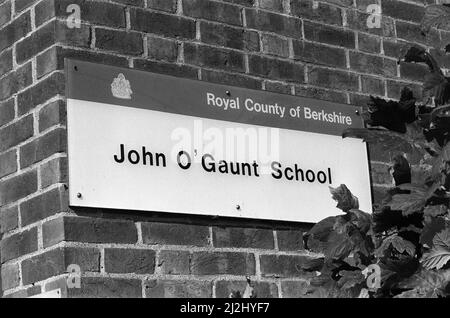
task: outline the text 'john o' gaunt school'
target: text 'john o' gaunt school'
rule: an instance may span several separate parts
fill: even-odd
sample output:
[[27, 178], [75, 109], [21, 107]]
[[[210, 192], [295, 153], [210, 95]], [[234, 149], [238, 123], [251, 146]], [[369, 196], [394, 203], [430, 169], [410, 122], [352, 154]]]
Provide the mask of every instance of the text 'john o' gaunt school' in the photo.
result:
[[208, 106], [217, 107], [222, 109], [225, 111], [245, 109], [246, 111], [273, 115], [282, 118], [290, 117], [294, 118], [319, 121], [326, 123], [340, 124], [350, 126], [352, 125], [352, 117], [344, 115], [340, 112], [327, 112], [324, 110], [317, 111], [305, 106], [304, 107], [300, 106], [291, 107], [279, 105], [278, 103], [274, 103], [270, 104], [255, 100], [251, 98], [246, 98], [242, 100], [239, 96], [234, 98], [228, 97], [226, 98], [217, 96], [208, 92], [206, 95], [206, 102]]
[[[281, 162], [273, 161], [269, 164], [270, 168], [270, 175], [277, 180], [281, 179], [305, 182], [311, 183], [316, 182], [322, 184], [332, 184], [332, 173], [331, 168], [320, 170], [305, 169], [296, 163], [289, 166], [283, 166]], [[260, 177], [262, 174], [260, 170], [260, 164], [255, 161], [251, 162], [236, 162], [224, 160], [216, 160], [213, 155], [205, 153], [201, 158], [200, 165], [202, 170], [208, 173], [217, 173], [225, 175], [238, 175], [252, 177]], [[148, 151], [146, 147], [142, 146], [140, 150], [132, 149], [126, 149], [124, 144], [120, 144], [118, 153], [113, 155], [114, 162], [118, 164], [125, 164], [151, 166], [165, 168], [168, 164], [167, 156], [163, 153], [157, 153]], [[176, 162], [177, 166], [183, 170], [191, 169], [193, 161], [191, 155], [186, 151], [180, 150], [177, 155]]]

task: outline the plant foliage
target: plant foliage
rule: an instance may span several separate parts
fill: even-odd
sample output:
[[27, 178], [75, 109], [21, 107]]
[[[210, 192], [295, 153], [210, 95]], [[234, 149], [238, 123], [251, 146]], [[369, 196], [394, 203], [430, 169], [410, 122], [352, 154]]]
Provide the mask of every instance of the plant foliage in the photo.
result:
[[[330, 189], [332, 197], [344, 214], [327, 218], [316, 224], [304, 237], [305, 248], [324, 256], [303, 264], [302, 270], [317, 274], [311, 280], [308, 293], [320, 297], [396, 297], [400, 298], [423, 297], [450, 297], [450, 78], [445, 76], [434, 57], [423, 48], [414, 46], [407, 51], [403, 58], [404, 63], [421, 63], [428, 66], [429, 72], [424, 78], [423, 91], [425, 99], [418, 101], [411, 90], [405, 86], [398, 101], [371, 97], [367, 111], [364, 116], [368, 128], [345, 130], [343, 137], [360, 137], [370, 144], [375, 143], [385, 151], [393, 154], [390, 171], [393, 179], [392, 188], [388, 189], [382, 202], [374, 207], [372, 215], [359, 210], [358, 200], [345, 185]], [[434, 27], [450, 27], [450, 6], [433, 5], [427, 7], [422, 24], [422, 31], [425, 35]], [[450, 44], [443, 47], [446, 54], [450, 50]]]

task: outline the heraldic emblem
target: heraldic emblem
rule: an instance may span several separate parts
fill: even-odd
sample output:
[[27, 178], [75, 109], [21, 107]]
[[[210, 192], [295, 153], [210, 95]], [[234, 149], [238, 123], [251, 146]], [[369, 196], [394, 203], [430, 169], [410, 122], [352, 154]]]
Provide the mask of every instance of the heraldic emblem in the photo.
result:
[[131, 94], [134, 92], [132, 92], [130, 83], [125, 77], [123, 73], [120, 73], [113, 81], [111, 85], [111, 91], [114, 97], [122, 99], [131, 99]]

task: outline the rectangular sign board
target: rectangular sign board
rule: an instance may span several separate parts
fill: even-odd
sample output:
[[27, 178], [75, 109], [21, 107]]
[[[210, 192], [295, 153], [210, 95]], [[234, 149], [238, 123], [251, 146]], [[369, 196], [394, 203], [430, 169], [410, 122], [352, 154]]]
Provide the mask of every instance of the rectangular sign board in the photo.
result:
[[329, 188], [345, 184], [358, 197], [361, 210], [371, 211], [371, 192], [366, 144], [359, 139], [340, 137], [345, 128], [362, 128], [364, 123], [356, 111], [357, 107], [313, 99], [223, 85], [134, 70], [70, 60], [66, 60], [69, 176], [70, 204], [76, 206], [261, 219], [304, 222], [316, 222], [328, 216], [340, 213], [330, 195]]

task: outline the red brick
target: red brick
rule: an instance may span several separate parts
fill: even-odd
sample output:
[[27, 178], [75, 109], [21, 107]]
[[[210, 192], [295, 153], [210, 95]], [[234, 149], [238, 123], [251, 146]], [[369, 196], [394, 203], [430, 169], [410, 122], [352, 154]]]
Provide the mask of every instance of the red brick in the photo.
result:
[[94, 63], [98, 63], [123, 67], [128, 67], [128, 61], [125, 57], [121, 57], [109, 54], [105, 54], [97, 52], [91, 52], [79, 50], [68, 49], [60, 47], [52, 47], [36, 57], [36, 62], [37, 66], [36, 69], [37, 77], [39, 78], [55, 70], [64, 70], [64, 58], [70, 58], [80, 60], [89, 61]]
[[212, 298], [212, 283], [207, 281], [197, 281], [185, 280], [181, 281], [159, 280], [147, 280], [145, 283], [145, 294], [146, 298]]
[[366, 76], [361, 76], [362, 92], [374, 95], [384, 96], [385, 92], [385, 84], [384, 80], [378, 78]]
[[14, 206], [7, 208], [0, 208], [0, 235], [9, 231], [16, 229], [18, 226], [18, 207], [19, 206], [15, 205]]
[[259, 2], [259, 6], [264, 9], [270, 10], [272, 11], [283, 12], [284, 8], [283, 7], [283, 0], [260, 0]]
[[422, 44], [426, 44], [426, 38], [421, 32], [420, 26], [419, 24], [407, 23], [409, 22], [396, 21], [396, 25], [395, 23], [397, 38], [399, 38], [408, 41], [422, 43]]
[[39, 29], [16, 44], [16, 58], [18, 63], [22, 63], [38, 53], [54, 44], [56, 40], [55, 34], [55, 30], [56, 24], [52, 22]]
[[416, 99], [420, 100], [422, 97], [422, 85], [418, 84], [412, 84], [410, 83], [397, 81], [387, 80], [387, 97], [395, 99], [399, 99], [401, 95], [401, 90], [405, 87], [407, 87], [413, 91], [413, 94]]
[[10, 1], [6, 1], [2, 4], [0, 4], [0, 27], [5, 24], [11, 20], [11, 3]]
[[1, 277], [2, 289], [5, 290], [11, 289], [17, 287], [20, 283], [20, 279], [19, 264], [15, 263], [17, 264], [13, 264], [3, 265], [1, 268]]
[[308, 77], [309, 83], [319, 86], [331, 88], [335, 89], [352, 90], [358, 90], [359, 83], [358, 76], [352, 73], [341, 71], [328, 69], [317, 67], [312, 68], [308, 69]]
[[262, 51], [266, 54], [274, 55], [288, 58], [290, 53], [289, 50], [289, 45], [288, 40], [280, 37], [269, 34], [262, 34], [261, 39], [262, 47]]
[[50, 246], [62, 241], [70, 241], [90, 243], [115, 243], [132, 244], [137, 242], [137, 230], [133, 222], [124, 220], [110, 220], [97, 218], [79, 217], [62, 217], [46, 222], [43, 226], [43, 237], [44, 247]]
[[144, 7], [144, 0], [112, 0], [112, 2], [114, 2], [126, 5], [141, 7]]
[[29, 284], [44, 280], [50, 277], [57, 276], [67, 272], [68, 265], [74, 264], [80, 266], [81, 272], [92, 272], [99, 271], [100, 252], [96, 249], [90, 248], [82, 248], [66, 247], [51, 250], [22, 261], [21, 268], [23, 284]]
[[400, 65], [400, 75], [402, 79], [404, 79], [414, 81], [423, 82], [425, 81], [425, 77], [430, 73], [428, 68], [427, 66], [423, 64], [409, 63], [401, 62]]
[[68, 28], [65, 21], [55, 21], [54, 24], [56, 36], [56, 42], [63, 45], [80, 47], [85, 48], [90, 48], [91, 38], [91, 30], [88, 25], [82, 24], [80, 28], [71, 28], [73, 29]]
[[[247, 286], [247, 281], [230, 281], [220, 280], [216, 282], [215, 291], [216, 298], [229, 298], [232, 292], [233, 293], [239, 292], [241, 296], [243, 295]], [[251, 285], [253, 288], [253, 297], [260, 298], [278, 298], [278, 289], [275, 283], [261, 282], [252, 282]]]
[[27, 64], [21, 67], [17, 70], [8, 74], [4, 77], [0, 79], [0, 100], [4, 100], [8, 98], [14, 94], [28, 86], [32, 83], [32, 76], [31, 63], [27, 63]]
[[225, 228], [217, 227], [213, 227], [213, 243], [215, 247], [224, 247], [247, 248], [274, 249], [274, 244], [273, 231], [265, 229], [239, 228], [231, 227]]
[[350, 52], [350, 68], [359, 72], [381, 75], [389, 77], [397, 77], [397, 65], [396, 61], [389, 59], [367, 54], [352, 52]]
[[256, 0], [224, 0], [222, 1], [227, 2], [237, 4], [244, 6], [252, 7], [255, 6]]
[[232, 252], [194, 252], [191, 258], [190, 269], [192, 274], [197, 275], [219, 275], [223, 274], [234, 275], [255, 275], [255, 259], [253, 254]]
[[67, 158], [63, 157], [61, 158], [56, 158], [49, 161], [41, 165], [40, 169], [41, 185], [42, 188], [45, 188], [56, 183], [66, 183], [68, 180], [68, 167]]
[[282, 281], [281, 283], [282, 297], [285, 298], [302, 298], [306, 297], [309, 284], [305, 281]]
[[253, 89], [261, 89], [261, 80], [239, 74], [227, 73], [225, 72], [202, 69], [202, 80], [210, 82], [222, 84], [226, 84], [236, 86]]
[[304, 230], [277, 230], [277, 238], [278, 246], [279, 250], [284, 251], [299, 251], [304, 249], [303, 242], [303, 235], [306, 231], [306, 227]]
[[108, 248], [109, 249], [105, 249], [105, 271], [108, 273], [125, 273], [148, 274], [153, 274], [155, 270], [155, 251], [151, 250], [139, 249], [120, 249], [116, 248], [112, 249]]
[[34, 228], [21, 232], [12, 235], [8, 237], [2, 239], [1, 244], [1, 262], [3, 263], [9, 260], [11, 260], [32, 252], [37, 251], [38, 247], [37, 242], [37, 229], [35, 226]]
[[68, 211], [68, 194], [64, 187], [59, 187], [43, 193], [26, 201], [25, 201], [20, 204], [20, 211], [22, 226], [25, 226], [30, 224], [41, 220], [58, 213]]
[[162, 38], [149, 36], [147, 37], [147, 41], [148, 57], [152, 59], [160, 60], [164, 60], [168, 62], [176, 62], [178, 57], [178, 42], [171, 40]]
[[34, 140], [24, 145], [20, 149], [20, 164], [21, 168], [24, 168], [43, 160], [54, 154], [58, 153], [65, 152], [67, 147], [66, 132], [65, 128], [57, 128]]
[[394, 58], [398, 59], [402, 58], [407, 51], [411, 45], [410, 43], [399, 41], [396, 42], [384, 39], [383, 40], [383, 47], [384, 55]]
[[140, 280], [136, 279], [113, 278], [107, 277], [81, 277], [81, 288], [76, 288], [68, 289], [68, 297], [73, 298], [142, 298], [142, 285]]
[[283, 83], [278, 82], [266, 81], [265, 84], [265, 90], [268, 91], [280, 93], [285, 94], [291, 94], [291, 86]]
[[233, 51], [222, 49], [220, 49], [202, 45], [186, 43], [184, 47], [184, 58], [186, 63], [195, 65], [200, 66], [204, 66], [212, 68], [217, 68], [230, 71], [245, 72], [244, 59], [244, 55], [240, 53]]
[[33, 136], [33, 115], [29, 115], [11, 124], [0, 129], [0, 152], [2, 152], [9, 148], [16, 146], [22, 142]]
[[62, 100], [58, 100], [50, 103], [42, 108], [39, 112], [38, 120], [39, 124], [39, 133], [55, 125], [60, 124], [66, 124], [66, 109], [65, 104]]
[[16, 150], [12, 150], [1, 154], [0, 155], [0, 178], [1, 178], [17, 171], [17, 154]]
[[295, 95], [300, 96], [313, 98], [325, 100], [342, 103], [347, 103], [347, 98], [346, 94], [342, 92], [338, 92], [330, 90], [323, 89], [316, 87], [295, 86]]
[[6, 48], [10, 46], [31, 31], [31, 20], [30, 13], [28, 12], [22, 15], [0, 30], [0, 51], [2, 51]]
[[381, 0], [381, 10], [383, 14], [397, 19], [405, 20], [413, 22], [420, 23], [423, 17], [425, 11], [425, 7], [399, 1], [389, 0]]
[[367, 22], [370, 15], [369, 13], [363, 12], [356, 10], [346, 10], [347, 18], [347, 23], [349, 28], [356, 30], [374, 34], [386, 37], [395, 37], [395, 24], [393, 19], [389, 17], [385, 16], [381, 16], [380, 24], [380, 28], [369, 27]]
[[66, 12], [67, 7], [71, 4], [76, 4], [80, 6], [81, 16], [82, 21], [90, 24], [101, 25], [117, 28], [125, 28], [126, 24], [125, 17], [125, 10], [123, 6], [111, 3], [96, 1], [74, 0], [59, 0], [55, 2], [56, 16], [62, 18], [66, 19], [68, 15]]
[[183, 0], [182, 4], [183, 10], [184, 15], [196, 18], [199, 18], [236, 25], [242, 25], [242, 21], [240, 8], [236, 6], [229, 4], [216, 2], [208, 0], [188, 0], [190, 1]]
[[354, 32], [347, 30], [309, 22], [305, 22], [304, 25], [305, 38], [308, 40], [318, 42], [349, 48], [355, 48], [355, 36]]
[[198, 69], [194, 67], [185, 65], [180, 65], [171, 63], [152, 61], [142, 59], [134, 60], [134, 68], [137, 69], [146, 71], [151, 72], [164, 74], [179, 77], [183, 77], [197, 79], [198, 73]]
[[54, 73], [48, 77], [44, 80], [29, 88], [18, 95], [17, 102], [18, 106], [18, 110], [19, 116], [26, 113], [36, 106], [42, 104], [51, 98], [58, 94], [63, 95], [65, 90], [65, 81], [64, 74], [60, 73]]
[[27, 196], [33, 193], [37, 190], [37, 172], [34, 170], [13, 177], [6, 180], [0, 182], [0, 193], [2, 194], [0, 197], [0, 206], [5, 205], [18, 200]]
[[12, 50], [10, 49], [2, 52], [0, 52], [0, 77], [12, 70], [13, 65], [12, 56]]
[[161, 251], [158, 258], [158, 266], [163, 274], [174, 275], [189, 275], [190, 253], [186, 251], [175, 251], [167, 250], [165, 251]]
[[19, 12], [23, 11], [33, 4], [36, 1], [30, 0], [15, 0], [15, 12], [17, 13], [21, 13]]
[[8, 123], [13, 120], [15, 116], [14, 103], [14, 99], [10, 99], [4, 102], [0, 102], [0, 127]]
[[209, 246], [209, 228], [205, 226], [183, 224], [163, 223], [142, 223], [142, 230], [143, 242], [146, 244], [181, 245], [204, 246]]
[[261, 255], [260, 258], [261, 275], [268, 277], [301, 277], [306, 274], [301, 269], [302, 264], [309, 260], [309, 257], [305, 256], [289, 255]]
[[[43, 0], [38, 3], [35, 7], [35, 22], [37, 28], [45, 22], [56, 16], [55, 5], [55, 0]], [[66, 16], [67, 18], [67, 14], [66, 12]]]
[[272, 32], [281, 35], [289, 37], [297, 38], [297, 39], [302, 37], [302, 22], [299, 18], [289, 17], [274, 13], [263, 11], [259, 11], [252, 9], [245, 9], [246, 20], [248, 28], [255, 29], [262, 31]]
[[249, 57], [249, 70], [250, 74], [257, 75], [270, 78], [271, 79], [278, 79], [290, 81], [294, 81], [298, 83], [304, 83], [304, 66], [300, 64], [285, 61], [272, 58], [269, 58], [253, 55]]
[[131, 29], [148, 33], [152, 33], [168, 37], [175, 38], [194, 39], [196, 35], [196, 30], [195, 23], [193, 20], [181, 17], [155, 12], [149, 12], [141, 9], [133, 8], [130, 11], [131, 25]]
[[177, 0], [148, 0], [147, 3], [147, 7], [150, 8], [165, 11], [172, 13], [175, 13], [177, 8]]
[[367, 106], [370, 101], [370, 95], [367, 95], [355, 93], [349, 93], [350, 103], [350, 104], [363, 107], [367, 107]]
[[227, 26], [227, 25], [211, 23], [202, 21], [200, 24], [200, 28], [201, 40], [203, 43], [227, 47], [236, 49], [240, 50], [251, 51], [259, 51], [259, 36], [257, 32], [253, 31], [246, 30], [239, 28]]
[[323, 45], [308, 42], [300, 41], [293, 41], [294, 58], [302, 61], [322, 65], [324, 65], [341, 68], [346, 68], [346, 54], [344, 49], [331, 47]]
[[135, 33], [105, 29], [95, 28], [96, 39], [95, 43], [96, 47], [102, 50], [117, 52], [117, 53], [129, 55], [143, 55], [143, 41], [142, 37], [139, 33]]
[[378, 54], [381, 50], [381, 38], [379, 37], [369, 35], [361, 33], [358, 33], [358, 47], [360, 51], [364, 51], [365, 52]]
[[297, 0], [295, 1], [291, 1], [291, 10], [294, 15], [311, 20], [316, 21], [320, 21], [329, 24], [342, 25], [342, 16], [340, 8], [333, 6], [331, 6], [325, 3], [321, 2], [318, 3], [318, 8], [313, 8], [313, 0]]

